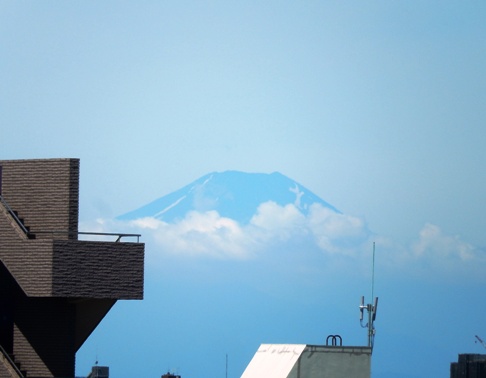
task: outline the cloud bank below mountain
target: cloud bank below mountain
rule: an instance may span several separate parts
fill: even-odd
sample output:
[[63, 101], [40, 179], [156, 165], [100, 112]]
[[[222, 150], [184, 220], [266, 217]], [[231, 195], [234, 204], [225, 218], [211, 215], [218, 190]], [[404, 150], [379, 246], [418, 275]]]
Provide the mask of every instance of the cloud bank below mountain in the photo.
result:
[[345, 261], [348, 267], [369, 264], [373, 241], [379, 254], [377, 262], [385, 274], [405, 274], [425, 279], [447, 279], [486, 280], [483, 273], [486, 266], [486, 252], [455, 236], [447, 235], [437, 225], [425, 224], [416, 237], [412, 237], [409, 245], [401, 245], [387, 238], [371, 232], [365, 220], [361, 218], [336, 212], [319, 204], [312, 204], [307, 214], [303, 214], [295, 204], [280, 205], [272, 201], [267, 201], [259, 205], [256, 212], [247, 224], [241, 224], [232, 218], [221, 216], [216, 210], [200, 211], [189, 211], [186, 216], [170, 223], [153, 217], [147, 217], [131, 220], [98, 220], [94, 223], [83, 225], [87, 229], [102, 232], [120, 231], [143, 234], [143, 239], [148, 243], [147, 253], [149, 260], [154, 261], [163, 256], [186, 258], [204, 258], [224, 260], [255, 260], [272, 257], [278, 259], [282, 250], [294, 248], [306, 248], [308, 253], [325, 257], [328, 264]]
[[259, 254], [290, 241], [294, 244], [299, 240], [311, 240], [325, 253], [334, 253], [357, 254], [369, 237], [370, 233], [364, 221], [358, 218], [334, 212], [318, 204], [312, 204], [308, 216], [301, 213], [295, 205], [289, 204], [282, 206], [270, 201], [260, 205], [248, 225], [240, 225], [237, 221], [230, 218], [220, 216], [217, 211], [198, 212], [194, 211], [189, 212], [186, 217], [173, 223], [168, 223], [151, 217], [128, 221], [131, 225], [142, 230], [150, 230], [158, 246], [167, 253], [194, 255], [205, 255], [222, 258], [254, 258]]

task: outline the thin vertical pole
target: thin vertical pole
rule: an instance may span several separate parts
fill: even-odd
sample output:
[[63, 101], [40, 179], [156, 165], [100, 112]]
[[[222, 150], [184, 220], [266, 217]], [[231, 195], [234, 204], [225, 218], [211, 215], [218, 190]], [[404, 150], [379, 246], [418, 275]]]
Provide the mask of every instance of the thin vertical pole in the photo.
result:
[[371, 298], [372, 303], [374, 299], [374, 279], [375, 261], [375, 242], [373, 242], [373, 249], [372, 266], [372, 283]]
[[226, 354], [226, 378], [228, 378], [228, 354]]
[[368, 346], [372, 348], [373, 346], [373, 339], [374, 329], [373, 325], [374, 317], [375, 310], [374, 303], [376, 303], [374, 297], [374, 282], [375, 260], [375, 242], [373, 242], [373, 246], [372, 269], [372, 277], [371, 300], [371, 304], [368, 305]]
[[372, 347], [373, 326], [373, 314], [372, 316], [373, 311], [372, 310], [373, 306], [372, 304], [368, 304], [368, 347]]

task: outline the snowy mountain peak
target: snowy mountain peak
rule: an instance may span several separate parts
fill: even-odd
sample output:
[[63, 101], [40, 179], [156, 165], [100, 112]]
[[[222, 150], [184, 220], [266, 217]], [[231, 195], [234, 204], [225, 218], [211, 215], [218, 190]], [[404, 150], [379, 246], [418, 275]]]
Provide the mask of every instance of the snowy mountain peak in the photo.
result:
[[303, 214], [307, 213], [311, 204], [318, 203], [336, 212], [340, 212], [303, 186], [278, 172], [274, 172], [270, 174], [262, 173], [248, 173], [237, 171], [227, 171], [223, 172], [213, 172], [203, 176], [182, 188], [135, 210], [118, 217], [121, 221], [149, 217], [153, 217], [169, 223], [183, 218], [190, 211], [206, 212], [214, 209], [223, 217], [234, 219], [243, 224], [248, 223], [260, 204], [271, 201], [282, 206], [293, 203]]

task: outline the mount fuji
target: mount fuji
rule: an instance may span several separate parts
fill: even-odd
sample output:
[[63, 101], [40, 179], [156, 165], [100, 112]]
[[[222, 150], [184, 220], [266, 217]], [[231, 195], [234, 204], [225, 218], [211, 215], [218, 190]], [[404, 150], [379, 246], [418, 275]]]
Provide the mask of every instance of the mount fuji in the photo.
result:
[[[477, 272], [478, 277], [484, 277], [484, 258], [473, 258], [464, 262], [460, 256], [468, 248], [457, 239], [443, 235], [433, 225], [428, 225], [409, 249], [370, 231], [365, 219], [341, 212], [299, 183], [277, 172], [269, 174], [226, 171], [210, 173], [171, 193], [115, 219], [100, 219], [93, 225], [101, 232], [123, 232], [141, 234], [146, 245], [144, 300], [140, 303], [121, 302], [108, 314], [104, 325], [86, 342], [77, 358], [77, 366], [89, 366], [92, 357], [103, 350], [103, 359], [115, 376], [156, 376], [171, 366], [176, 366], [182, 377], [225, 376], [225, 357], [229, 356], [229, 376], [233, 378], [241, 375], [261, 343], [303, 343], [321, 346], [329, 334], [340, 334], [347, 346], [365, 345], [368, 336], [359, 321], [359, 299], [368, 289], [374, 273], [374, 241], [377, 246], [376, 273], [381, 306], [377, 321], [378, 334], [373, 354], [373, 378], [445, 376], [457, 350], [469, 348], [464, 334], [474, 334], [484, 311], [462, 311], [475, 305], [463, 292], [469, 292], [475, 298], [481, 298], [485, 286], [455, 280], [465, 272]], [[403, 297], [414, 301], [413, 316], [403, 315]], [[457, 327], [440, 326], [430, 327], [439, 318], [447, 319], [444, 324], [457, 324]], [[411, 360], [422, 371], [409, 374]], [[453, 254], [451, 243], [460, 250]], [[138, 348], [119, 348], [135, 344]], [[423, 330], [415, 334], [410, 329]]]
[[137, 209], [117, 217], [118, 220], [129, 220], [150, 217], [169, 223], [182, 219], [190, 211], [204, 212], [214, 210], [218, 212], [220, 216], [233, 219], [242, 224], [247, 224], [256, 212], [260, 204], [271, 201], [281, 206], [292, 204], [302, 213], [306, 216], [311, 205], [316, 203], [335, 212], [340, 213], [337, 209], [295, 181], [278, 172], [274, 172], [270, 174], [260, 173], [247, 173], [238, 171], [211, 172], [182, 188]]

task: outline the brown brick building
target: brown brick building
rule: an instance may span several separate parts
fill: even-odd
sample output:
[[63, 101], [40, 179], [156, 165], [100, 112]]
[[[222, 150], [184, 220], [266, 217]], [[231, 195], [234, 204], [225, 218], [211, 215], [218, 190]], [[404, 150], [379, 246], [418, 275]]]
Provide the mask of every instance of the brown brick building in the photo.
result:
[[119, 238], [115, 241], [78, 241], [79, 175], [79, 159], [43, 159], [39, 160], [0, 160], [0, 377], [75, 377], [75, 354], [118, 299], [143, 299], [143, 287], [144, 245], [137, 239]]

